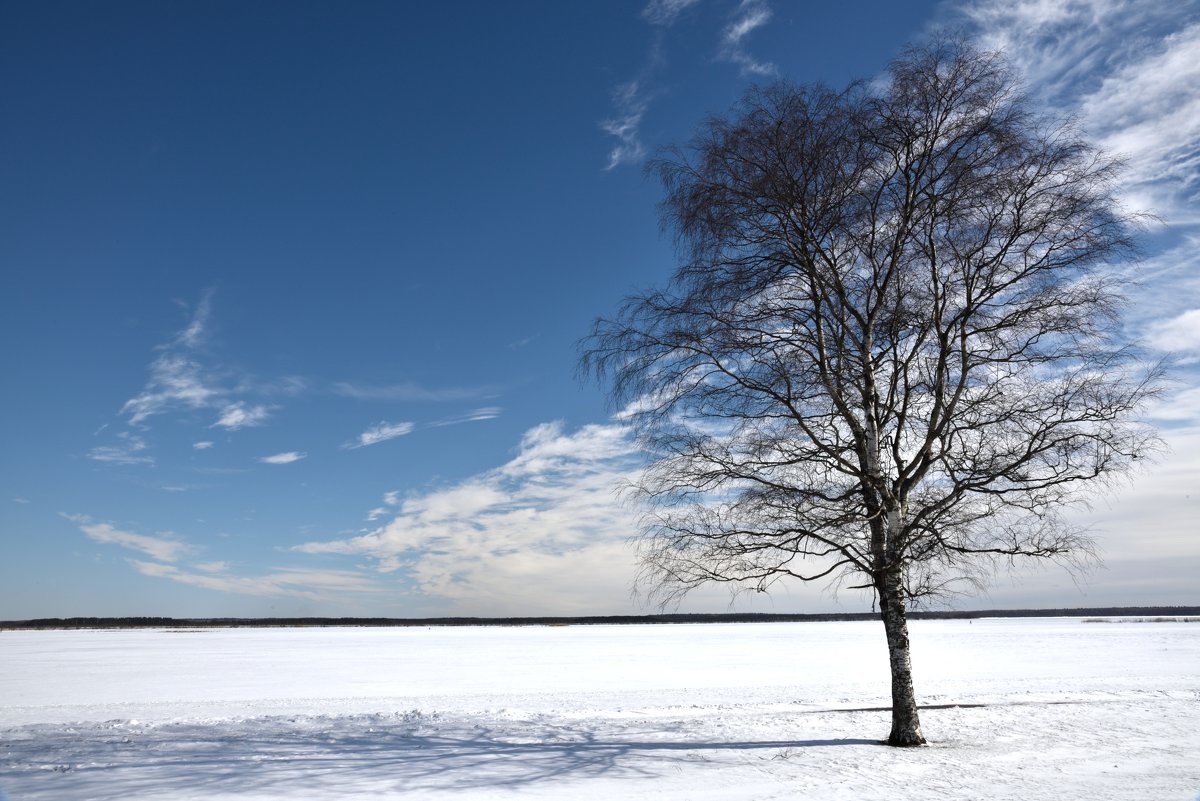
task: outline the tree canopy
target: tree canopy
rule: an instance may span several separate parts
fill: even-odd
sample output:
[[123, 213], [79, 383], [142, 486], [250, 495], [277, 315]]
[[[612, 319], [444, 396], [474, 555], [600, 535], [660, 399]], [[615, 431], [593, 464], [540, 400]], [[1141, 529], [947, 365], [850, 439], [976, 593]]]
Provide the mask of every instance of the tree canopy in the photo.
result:
[[[665, 188], [661, 220], [676, 238], [681, 262], [668, 286], [629, 297], [616, 317], [598, 320], [585, 348], [584, 365], [611, 382], [613, 403], [625, 406], [651, 459], [637, 487], [645, 503], [642, 580], [664, 600], [711, 581], [764, 590], [780, 579], [829, 580], [874, 591], [888, 633], [895, 699], [909, 662], [905, 610], [912, 601], [979, 586], [997, 559], [1086, 557], [1093, 541], [1062, 514], [1096, 483], [1125, 473], [1157, 446], [1154, 432], [1136, 421], [1136, 411], [1156, 390], [1157, 375], [1121, 337], [1118, 265], [1133, 257], [1135, 222], [1115, 198], [1119, 163], [1098, 151], [1071, 125], [1035, 110], [1000, 54], [983, 52], [963, 40], [943, 39], [904, 52], [881, 83], [855, 83], [845, 89], [779, 83], [750, 90], [730, 114], [709, 119], [688, 146], [669, 150], [650, 166]], [[922, 743], [914, 701], [909, 720], [893, 723], [894, 744]]]

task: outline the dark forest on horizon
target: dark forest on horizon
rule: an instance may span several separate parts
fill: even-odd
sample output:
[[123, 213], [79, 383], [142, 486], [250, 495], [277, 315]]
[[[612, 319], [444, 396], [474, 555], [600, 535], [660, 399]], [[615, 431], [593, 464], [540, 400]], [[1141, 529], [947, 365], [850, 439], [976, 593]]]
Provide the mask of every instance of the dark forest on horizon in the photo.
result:
[[[163, 628], [168, 629], [228, 628], [339, 627], [522, 626], [623, 625], [869, 621], [877, 619], [877, 613], [817, 613], [805, 614], [739, 613], [578, 616], [389, 618], [378, 617], [200, 618], [142, 617], [89, 617], [47, 618], [13, 621], [0, 621], [0, 630], [107, 629]], [[910, 613], [911, 619], [966, 620], [989, 618], [1120, 617], [1174, 618], [1200, 615], [1200, 606], [1140, 606], [1136, 607], [1101, 607], [1058, 609], [942, 610], [915, 611]]]

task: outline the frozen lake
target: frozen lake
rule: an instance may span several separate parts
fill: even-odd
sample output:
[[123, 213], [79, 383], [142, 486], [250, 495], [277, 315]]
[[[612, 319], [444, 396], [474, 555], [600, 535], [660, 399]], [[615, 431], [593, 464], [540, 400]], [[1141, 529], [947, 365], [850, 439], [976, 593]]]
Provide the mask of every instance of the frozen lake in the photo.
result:
[[1200, 623], [1091, 622], [1067, 618], [912, 622], [915, 672], [928, 748], [900, 752], [876, 744], [888, 731], [888, 684], [882, 627], [875, 622], [492, 628], [338, 628], [0, 632], [0, 787], [10, 798], [103, 801], [107, 799], [593, 798], [1024, 799], [1197, 799], [1200, 795]]

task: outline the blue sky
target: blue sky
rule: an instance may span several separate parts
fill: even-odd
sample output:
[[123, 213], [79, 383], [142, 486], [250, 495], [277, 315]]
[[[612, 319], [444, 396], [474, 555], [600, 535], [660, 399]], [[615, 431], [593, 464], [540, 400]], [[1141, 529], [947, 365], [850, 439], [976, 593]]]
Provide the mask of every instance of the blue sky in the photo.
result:
[[[1200, 204], [1200, 3], [1021, 0], [940, 3], [675, 0], [617, 3], [49, 2], [0, 4], [0, 324], [4, 457], [0, 466], [0, 619], [77, 615], [469, 615], [624, 613], [641, 609], [631, 597], [633, 511], [613, 498], [612, 484], [637, 466], [627, 431], [606, 406], [602, 389], [575, 378], [576, 342], [631, 289], [663, 283], [674, 265], [671, 241], [657, 230], [658, 188], [640, 168], [657, 147], [686, 140], [707, 114], [726, 110], [750, 84], [779, 78], [835, 84], [878, 75], [904, 44], [939, 26], [959, 27], [1008, 52], [1032, 95], [1060, 114], [1075, 116], [1099, 144], [1128, 158], [1122, 194], [1130, 208], [1154, 212], [1127, 319], [1129, 333], [1175, 361], [1175, 384], [1147, 416], [1160, 425], [1173, 451], [1130, 485], [1110, 490], [1083, 519], [1096, 525], [1107, 567], [1081, 584], [1055, 568], [999, 577], [990, 595], [963, 606], [1062, 606], [1200, 603]], [[797, 587], [733, 607], [763, 611], [859, 610], [870, 603], [860, 595]], [[684, 610], [728, 610], [728, 594], [718, 589], [685, 602]]]

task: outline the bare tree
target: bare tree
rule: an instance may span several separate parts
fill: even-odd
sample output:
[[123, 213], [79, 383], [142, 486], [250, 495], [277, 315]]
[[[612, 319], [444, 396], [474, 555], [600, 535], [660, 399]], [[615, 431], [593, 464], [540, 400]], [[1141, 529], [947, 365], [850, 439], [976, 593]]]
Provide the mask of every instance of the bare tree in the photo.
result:
[[906, 615], [912, 602], [978, 587], [998, 560], [1087, 558], [1092, 541], [1061, 515], [1086, 486], [1125, 473], [1158, 442], [1133, 414], [1156, 391], [1158, 369], [1144, 366], [1118, 338], [1120, 297], [1112, 266], [1133, 256], [1132, 220], [1114, 199], [1115, 164], [1086, 143], [1072, 126], [1043, 117], [1031, 107], [999, 54], [981, 52], [960, 39], [907, 49], [882, 85], [854, 84], [844, 91], [782, 83], [750, 91], [730, 116], [709, 119], [687, 148], [671, 150], [651, 167], [664, 183], [663, 226], [676, 234], [682, 261], [667, 289], [629, 297], [615, 319], [599, 319], [584, 346], [583, 368], [611, 382], [613, 403], [628, 406], [650, 460], [637, 488], [647, 502], [641, 553], [645, 581], [664, 603], [706, 582], [725, 582], [762, 592], [780, 579], [823, 580], [873, 591], [886, 633], [892, 681], [892, 745], [924, 744], [913, 687]]

